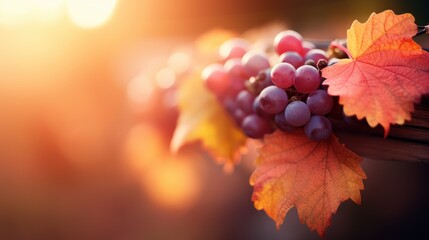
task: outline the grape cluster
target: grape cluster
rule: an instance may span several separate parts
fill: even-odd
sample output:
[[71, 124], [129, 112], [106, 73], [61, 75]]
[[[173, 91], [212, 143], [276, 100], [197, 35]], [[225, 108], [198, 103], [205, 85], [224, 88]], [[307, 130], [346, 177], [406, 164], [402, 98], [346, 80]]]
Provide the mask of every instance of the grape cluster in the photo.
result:
[[303, 127], [308, 138], [317, 141], [327, 139], [332, 133], [332, 125], [330, 121], [325, 115], [330, 113], [334, 105], [334, 100], [322, 86], [323, 79], [319, 70], [339, 60], [335, 58], [329, 59], [326, 51], [316, 48], [314, 44], [304, 40], [298, 32], [287, 30], [277, 34], [273, 42], [273, 52], [254, 50], [250, 42], [240, 38], [231, 39], [222, 44], [219, 51], [221, 60], [204, 68], [202, 75], [206, 87], [214, 93], [230, 115], [247, 136], [253, 138], [261, 138], [266, 134], [273, 132], [276, 128], [281, 130], [290, 132]]

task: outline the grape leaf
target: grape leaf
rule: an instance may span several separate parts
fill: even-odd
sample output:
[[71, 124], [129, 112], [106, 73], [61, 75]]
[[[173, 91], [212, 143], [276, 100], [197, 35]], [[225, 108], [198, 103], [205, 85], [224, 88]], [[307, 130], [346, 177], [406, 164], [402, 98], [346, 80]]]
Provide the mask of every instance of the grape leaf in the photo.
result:
[[205, 87], [197, 70], [191, 77], [183, 82], [179, 90], [179, 106], [180, 114], [171, 144], [171, 149], [176, 152], [184, 145], [196, 141], [201, 141], [203, 145], [219, 163], [223, 163], [226, 170], [230, 170], [239, 159], [246, 141], [245, 135], [235, 125], [233, 121], [222, 108], [213, 94], [208, 91]]
[[363, 188], [363, 179], [367, 178], [360, 166], [361, 158], [340, 144], [337, 138], [333, 136], [324, 141], [318, 142], [309, 140], [302, 131], [291, 133], [277, 131], [272, 134], [266, 136], [257, 161], [257, 167], [250, 179], [250, 184], [254, 186], [254, 190], [252, 198], [256, 209], [265, 211], [276, 223], [278, 228], [282, 223], [286, 214], [294, 205], [297, 209], [301, 222], [305, 222], [311, 230], [316, 230], [322, 237], [330, 224], [332, 216], [336, 211], [340, 203], [350, 198], [359, 205], [361, 201], [360, 192]]
[[347, 116], [355, 115], [360, 119], [365, 117], [370, 126], [374, 127], [379, 123], [385, 128], [385, 136], [389, 132], [390, 124], [402, 124], [407, 120], [411, 120], [411, 114], [414, 110], [413, 104], [420, 101], [421, 95], [429, 93], [429, 54], [420, 47], [412, 38], [417, 33], [417, 27], [414, 22], [414, 17], [410, 14], [395, 15], [393, 11], [388, 10], [378, 14], [373, 13], [365, 23], [354, 21], [351, 27], [347, 32], [347, 46], [350, 59], [344, 59], [333, 65], [323, 69], [322, 74], [326, 79], [323, 84], [329, 85], [328, 93], [339, 97], [340, 104], [344, 105], [344, 111]]

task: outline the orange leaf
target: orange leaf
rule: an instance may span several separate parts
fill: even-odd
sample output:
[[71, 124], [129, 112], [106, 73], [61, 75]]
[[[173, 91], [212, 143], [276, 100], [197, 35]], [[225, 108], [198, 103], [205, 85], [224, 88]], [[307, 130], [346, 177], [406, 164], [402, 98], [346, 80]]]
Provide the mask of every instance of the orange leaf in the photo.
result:
[[208, 91], [203, 84], [198, 71], [196, 71], [193, 76], [183, 82], [179, 91], [179, 106], [180, 114], [178, 122], [171, 144], [171, 149], [176, 152], [185, 144], [197, 141], [201, 141], [203, 145], [219, 163], [224, 163], [226, 170], [230, 170], [240, 157], [240, 153], [244, 146], [246, 139], [245, 135], [235, 125], [233, 121], [222, 108], [213, 94]]
[[335, 213], [340, 203], [350, 198], [357, 203], [361, 202], [360, 192], [363, 188], [363, 180], [367, 177], [360, 166], [361, 158], [340, 144], [337, 138], [333, 136], [323, 142], [310, 141], [303, 132], [291, 133], [277, 131], [265, 137], [263, 146], [260, 150], [260, 155], [257, 161], [257, 168], [251, 177], [250, 182], [254, 187], [252, 199], [257, 210], [263, 209], [276, 223], [278, 228], [281, 225], [287, 212], [293, 207], [297, 208], [301, 222], [305, 222], [311, 230], [316, 230], [323, 237], [326, 228], [330, 225], [332, 214]]
[[405, 120], [411, 120], [411, 114], [414, 110], [413, 102], [419, 102], [422, 94], [429, 93], [429, 54], [422, 49], [412, 38], [417, 32], [417, 27], [414, 23], [414, 17], [410, 14], [395, 15], [392, 11], [388, 10], [378, 14], [373, 13], [365, 23], [354, 21], [347, 33], [347, 43], [350, 59], [343, 59], [336, 64], [326, 68], [322, 72], [325, 79], [324, 84], [329, 85], [328, 94], [340, 96], [339, 102], [343, 105], [345, 114], [349, 116], [356, 115], [359, 119], [366, 118], [370, 126], [374, 127], [378, 124], [384, 126], [386, 136], [392, 124], [403, 124]]

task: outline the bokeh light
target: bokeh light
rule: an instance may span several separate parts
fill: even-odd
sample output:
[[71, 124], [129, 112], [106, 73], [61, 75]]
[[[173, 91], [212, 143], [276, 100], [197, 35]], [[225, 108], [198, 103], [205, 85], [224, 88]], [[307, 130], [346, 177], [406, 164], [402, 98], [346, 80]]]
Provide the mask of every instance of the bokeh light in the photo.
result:
[[95, 28], [100, 26], [107, 22], [112, 16], [117, 5], [117, 0], [15, 0], [11, 1], [7, 0], [0, 0], [0, 23], [5, 26], [12, 27], [26, 24], [43, 23], [53, 23], [58, 21], [66, 13], [72, 23], [81, 28]]
[[12, 27], [15, 26], [31, 22], [47, 22], [57, 20], [62, 15], [62, 11], [65, 1], [66, 0], [15, 0], [11, 1], [7, 0], [0, 0], [0, 23], [6, 26]]
[[94, 28], [99, 26], [109, 20], [113, 13], [116, 6], [116, 0], [67, 0], [67, 11], [70, 18], [73, 23], [80, 27], [85, 28]]

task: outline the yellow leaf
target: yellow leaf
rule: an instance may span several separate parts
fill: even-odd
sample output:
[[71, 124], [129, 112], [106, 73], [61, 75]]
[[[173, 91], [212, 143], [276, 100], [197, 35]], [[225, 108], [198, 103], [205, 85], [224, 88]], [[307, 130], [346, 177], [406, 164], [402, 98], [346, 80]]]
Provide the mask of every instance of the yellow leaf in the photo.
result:
[[200, 77], [199, 71], [196, 71], [191, 77], [183, 82], [179, 90], [179, 108], [180, 114], [175, 132], [171, 144], [171, 149], [176, 152], [184, 145], [191, 142], [200, 141], [205, 149], [211, 154], [218, 163], [225, 164], [226, 170], [231, 169], [234, 164], [238, 162], [246, 141], [246, 137], [220, 105], [215, 96], [206, 89]]

